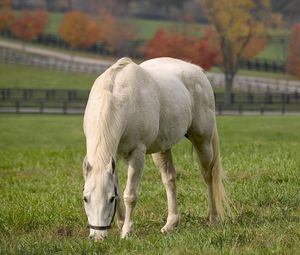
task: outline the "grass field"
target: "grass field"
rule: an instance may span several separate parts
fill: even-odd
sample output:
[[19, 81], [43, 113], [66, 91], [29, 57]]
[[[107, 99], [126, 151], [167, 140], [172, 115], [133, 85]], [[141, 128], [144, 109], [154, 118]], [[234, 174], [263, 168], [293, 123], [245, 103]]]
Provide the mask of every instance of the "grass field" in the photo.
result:
[[36, 88], [45, 89], [90, 89], [94, 81], [98, 75], [91, 75], [79, 73], [65, 73], [67, 72], [49, 70], [38, 68], [30, 67], [22, 65], [10, 64], [6, 64], [0, 63], [0, 88], [27, 88], [38, 89]]
[[[81, 199], [83, 179], [81, 173], [81, 164], [84, 154], [84, 138], [82, 132], [82, 116], [0, 115], [0, 254], [191, 254], [299, 254], [300, 230], [300, 174], [300, 152], [299, 148], [300, 132], [300, 117], [219, 117], [218, 122], [221, 144], [222, 160], [228, 176], [226, 184], [227, 191], [234, 205], [234, 220], [228, 220], [220, 226], [210, 227], [204, 223], [207, 211], [206, 188], [200, 176], [195, 158], [191, 156], [191, 147], [185, 139], [173, 149], [177, 173], [178, 197], [182, 219], [180, 227], [173, 234], [161, 235], [158, 230], [163, 226], [166, 216], [166, 202], [165, 195], [158, 171], [148, 156], [142, 181], [141, 192], [135, 215], [135, 233], [130, 240], [120, 240], [116, 225], [110, 232], [108, 240], [100, 243], [91, 243], [87, 238], [88, 232]], [[118, 165], [120, 171], [122, 187], [124, 183], [125, 171], [123, 162]]]

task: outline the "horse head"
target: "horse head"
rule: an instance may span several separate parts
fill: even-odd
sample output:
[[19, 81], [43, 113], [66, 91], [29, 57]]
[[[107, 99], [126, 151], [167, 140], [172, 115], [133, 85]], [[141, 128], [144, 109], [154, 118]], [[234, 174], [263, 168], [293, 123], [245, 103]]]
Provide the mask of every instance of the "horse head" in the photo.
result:
[[93, 240], [101, 240], [106, 238], [108, 230], [111, 226], [116, 210], [116, 206], [118, 194], [117, 191], [117, 187], [115, 183], [115, 162], [112, 157], [110, 162], [106, 165], [104, 167], [98, 164], [91, 166], [86, 156], [83, 163], [83, 174], [85, 182], [83, 191], [84, 209], [87, 216], [88, 222], [88, 226], [90, 230], [89, 238]]

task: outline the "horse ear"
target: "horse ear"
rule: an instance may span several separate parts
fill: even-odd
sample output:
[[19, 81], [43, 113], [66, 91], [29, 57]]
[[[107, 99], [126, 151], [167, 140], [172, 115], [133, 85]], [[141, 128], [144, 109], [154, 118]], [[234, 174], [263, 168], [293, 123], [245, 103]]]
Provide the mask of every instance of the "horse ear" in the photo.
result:
[[83, 173], [84, 177], [86, 177], [89, 171], [90, 172], [92, 168], [92, 167], [88, 161], [87, 157], [86, 155], [83, 161]]

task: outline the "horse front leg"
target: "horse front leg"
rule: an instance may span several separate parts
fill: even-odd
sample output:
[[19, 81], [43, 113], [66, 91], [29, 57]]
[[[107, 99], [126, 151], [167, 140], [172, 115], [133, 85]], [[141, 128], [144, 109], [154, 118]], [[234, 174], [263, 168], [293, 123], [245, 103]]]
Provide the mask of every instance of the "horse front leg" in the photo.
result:
[[125, 208], [124, 204], [123, 197], [120, 187], [119, 182], [118, 172], [116, 168], [115, 179], [116, 177], [115, 182], [117, 187], [118, 193], [118, 197], [116, 202], [117, 202], [116, 208], [117, 224], [120, 230], [121, 229], [122, 229], [124, 223], [125, 215]]
[[126, 187], [124, 193], [124, 199], [126, 211], [125, 212], [125, 217], [124, 224], [122, 230], [121, 238], [125, 238], [129, 237], [133, 230], [133, 211], [136, 204], [140, 183], [141, 178], [144, 166], [145, 150], [145, 146], [140, 146], [131, 153], [128, 162], [128, 174]]

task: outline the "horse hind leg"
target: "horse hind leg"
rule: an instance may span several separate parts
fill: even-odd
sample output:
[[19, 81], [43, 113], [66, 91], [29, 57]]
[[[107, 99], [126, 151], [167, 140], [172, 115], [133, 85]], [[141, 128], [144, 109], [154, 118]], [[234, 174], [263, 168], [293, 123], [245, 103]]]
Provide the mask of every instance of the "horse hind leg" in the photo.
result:
[[154, 160], [155, 165], [159, 168], [164, 186], [166, 190], [168, 206], [168, 213], [167, 222], [161, 230], [162, 233], [166, 233], [171, 231], [178, 226], [180, 219], [176, 195], [176, 174], [175, 169], [173, 165], [171, 150], [167, 150], [169, 151], [158, 153], [152, 154], [153, 162]]
[[227, 199], [226, 196], [222, 180], [223, 180], [224, 174], [220, 160], [218, 135], [216, 128], [211, 136], [204, 137], [199, 135], [188, 136], [194, 146], [201, 163], [202, 167], [202, 174], [206, 183], [208, 187], [208, 192], [209, 212], [208, 219], [210, 223], [216, 223], [223, 220], [224, 214], [223, 204], [228, 207]]

